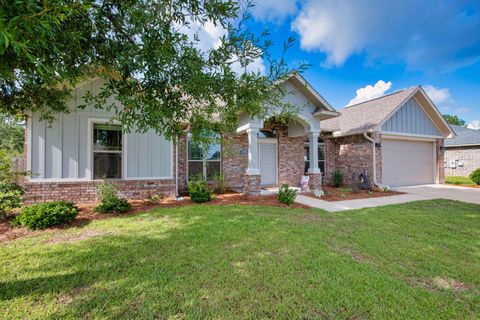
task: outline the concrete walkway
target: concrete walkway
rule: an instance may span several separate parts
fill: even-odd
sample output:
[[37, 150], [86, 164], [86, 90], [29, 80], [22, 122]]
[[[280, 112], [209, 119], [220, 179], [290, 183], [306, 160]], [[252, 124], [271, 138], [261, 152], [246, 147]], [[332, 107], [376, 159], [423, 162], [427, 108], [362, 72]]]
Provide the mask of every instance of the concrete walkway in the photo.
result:
[[302, 204], [332, 212], [365, 208], [368, 207], [373, 207], [389, 205], [394, 204], [398, 204], [422, 200], [428, 200], [432, 198], [423, 196], [422, 195], [410, 194], [398, 195], [382, 197], [362, 199], [349, 200], [330, 202], [323, 200], [309, 197], [299, 194], [295, 201]]
[[381, 206], [405, 203], [413, 201], [437, 199], [447, 199], [478, 204], [480, 204], [480, 189], [464, 187], [444, 185], [421, 185], [419, 186], [398, 187], [394, 190], [406, 193], [402, 195], [396, 195], [383, 197], [362, 199], [349, 200], [330, 202], [323, 200], [305, 196], [300, 194], [296, 197], [296, 202], [313, 207], [332, 212]]

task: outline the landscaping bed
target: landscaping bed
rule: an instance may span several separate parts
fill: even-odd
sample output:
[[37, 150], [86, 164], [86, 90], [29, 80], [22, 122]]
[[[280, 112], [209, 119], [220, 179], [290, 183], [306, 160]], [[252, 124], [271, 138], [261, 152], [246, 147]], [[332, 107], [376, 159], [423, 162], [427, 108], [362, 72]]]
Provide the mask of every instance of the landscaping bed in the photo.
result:
[[[53, 227], [45, 230], [39, 230], [35, 231], [24, 228], [16, 228], [11, 225], [11, 218], [6, 221], [0, 221], [0, 242], [4, 241], [8, 241], [22, 237], [37, 234], [43, 232], [55, 232], [66, 228], [85, 225], [94, 220], [108, 219], [113, 217], [137, 214], [159, 208], [170, 208], [195, 205], [187, 195], [183, 200], [178, 201], [173, 198], [166, 198], [162, 199], [157, 203], [153, 203], [146, 200], [135, 200], [129, 201], [131, 208], [127, 213], [97, 213], [92, 210], [99, 204], [94, 203], [88, 204], [78, 204], [77, 206], [79, 213], [77, 217], [70, 223], [60, 226]], [[218, 194], [209, 202], [200, 205], [202, 206], [215, 205], [260, 205], [276, 207], [308, 208], [308, 206], [297, 203], [288, 206], [278, 201], [277, 195], [250, 195], [235, 193]]]
[[391, 196], [404, 194], [403, 192], [391, 191], [369, 190], [354, 190], [350, 188], [342, 187], [337, 188], [330, 186], [323, 186], [322, 188], [324, 195], [320, 197], [316, 197], [313, 192], [306, 192], [301, 194], [303, 195], [317, 199], [323, 200], [331, 202], [347, 200], [361, 199], [381, 197], [387, 196]]

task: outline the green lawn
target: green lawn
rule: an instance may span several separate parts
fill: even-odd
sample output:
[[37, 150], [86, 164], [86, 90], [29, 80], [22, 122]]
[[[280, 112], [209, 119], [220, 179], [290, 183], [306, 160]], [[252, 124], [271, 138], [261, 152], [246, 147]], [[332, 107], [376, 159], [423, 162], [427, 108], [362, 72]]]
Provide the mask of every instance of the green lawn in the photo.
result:
[[95, 221], [81, 228], [72, 228], [57, 233], [42, 232], [35, 236], [0, 244], [0, 319], [56, 319], [60, 318], [145, 319], [249, 319], [269, 318], [280, 319], [478, 319], [480, 315], [480, 206], [445, 200], [435, 200], [386, 207], [334, 213], [311, 209], [298, 209], [245, 206], [194, 206], [157, 210], [148, 213]]
[[445, 181], [447, 184], [464, 185], [474, 185], [474, 183], [469, 177], [459, 176], [447, 176], [445, 177]]

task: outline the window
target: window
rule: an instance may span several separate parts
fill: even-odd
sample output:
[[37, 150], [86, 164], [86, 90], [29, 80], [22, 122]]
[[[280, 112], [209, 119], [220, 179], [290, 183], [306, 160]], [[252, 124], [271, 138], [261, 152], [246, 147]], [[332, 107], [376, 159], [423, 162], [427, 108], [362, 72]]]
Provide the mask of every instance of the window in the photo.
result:
[[207, 146], [205, 146], [190, 139], [190, 135], [189, 134], [188, 147], [188, 176], [190, 180], [194, 176], [199, 176], [203, 179], [211, 180], [215, 178], [216, 175], [220, 173], [220, 166], [221, 148], [219, 143], [213, 143]]
[[[319, 166], [321, 172], [324, 173], [325, 171], [325, 142], [322, 138], [318, 138], [318, 168]], [[309, 160], [310, 154], [309, 140], [307, 137], [305, 140], [304, 149], [305, 173], [307, 173], [310, 166], [310, 158]]]
[[104, 124], [93, 124], [93, 179], [121, 179], [122, 175], [122, 131], [120, 125]]

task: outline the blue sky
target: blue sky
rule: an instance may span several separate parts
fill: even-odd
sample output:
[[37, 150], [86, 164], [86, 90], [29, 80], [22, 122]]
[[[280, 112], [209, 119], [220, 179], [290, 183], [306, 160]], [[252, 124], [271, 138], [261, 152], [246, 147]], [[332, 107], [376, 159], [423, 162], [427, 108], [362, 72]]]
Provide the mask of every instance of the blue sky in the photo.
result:
[[258, 0], [252, 13], [253, 17], [248, 26], [257, 33], [266, 27], [270, 30], [272, 39], [276, 45], [272, 53], [278, 52], [286, 39], [290, 36], [296, 37], [296, 43], [288, 52], [288, 62], [294, 65], [303, 62], [312, 64], [303, 75], [337, 110], [351, 102], [357, 102], [416, 85], [423, 85], [441, 112], [455, 114], [480, 128], [480, 1], [406, 0], [396, 2], [376, 0], [301, 0]]

